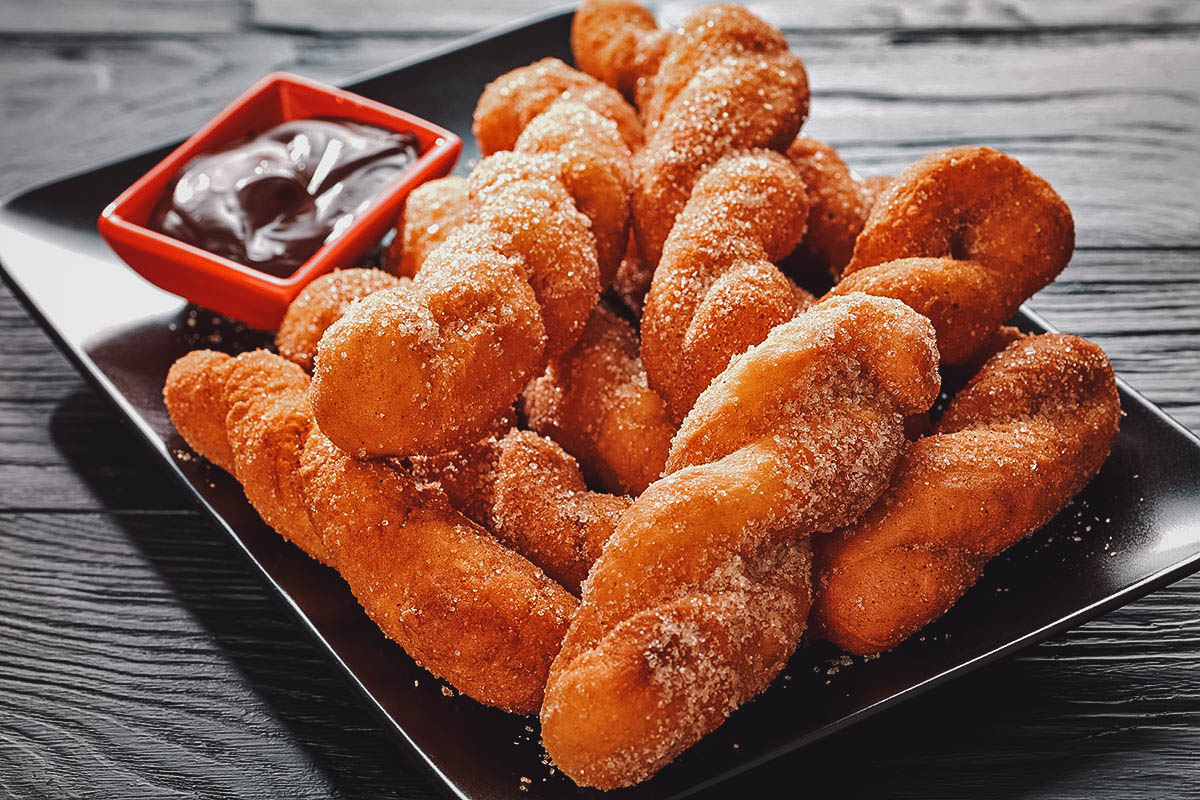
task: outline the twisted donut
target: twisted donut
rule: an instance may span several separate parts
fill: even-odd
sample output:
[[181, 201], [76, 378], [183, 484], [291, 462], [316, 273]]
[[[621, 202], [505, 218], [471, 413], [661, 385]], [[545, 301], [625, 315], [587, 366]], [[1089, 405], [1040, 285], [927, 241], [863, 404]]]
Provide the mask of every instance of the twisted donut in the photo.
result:
[[532, 432], [508, 428], [462, 449], [432, 457], [409, 458], [409, 468], [418, 481], [441, 488], [452, 505], [575, 594], [621, 514], [630, 505], [628, 498], [588, 490], [578, 463], [555, 442]]
[[[540, 705], [546, 674], [578, 601], [518, 552], [505, 546], [453, 509], [437, 487], [421, 487], [404, 468], [382, 462], [359, 462], [333, 446], [312, 423], [307, 404], [308, 376], [295, 364], [262, 350], [233, 357], [211, 351], [195, 351], [178, 360], [170, 371], [164, 393], [170, 414], [185, 438], [201, 455], [216, 454], [243, 484], [248, 499], [268, 524], [315, 558], [338, 569], [371, 618], [421, 664], [480, 702], [521, 713], [533, 713]], [[522, 477], [544, 484], [562, 480], [563, 465], [554, 464], [554, 470]], [[536, 535], [539, 529], [526, 536], [530, 547], [544, 545], [554, 531]], [[608, 535], [599, 519], [593, 521], [596, 539]]]
[[542, 740], [555, 763], [578, 783], [607, 789], [642, 781], [719, 724], [740, 704], [764, 689], [793, 652], [809, 609], [808, 533], [845, 524], [872, 503], [886, 485], [904, 444], [902, 414], [926, 409], [938, 394], [937, 352], [929, 322], [897, 301], [853, 295], [826, 301], [773, 330], [763, 342], [737, 357], [700, 397], [673, 442], [664, 476], [639, 497], [624, 515], [584, 585], [583, 601], [551, 669], [542, 712]]
[[853, 653], [874, 653], [890, 649], [947, 611], [974, 584], [989, 560], [1048, 522], [1092, 479], [1107, 456], [1118, 427], [1120, 409], [1116, 383], [1108, 359], [1099, 347], [1075, 336], [1051, 334], [1018, 339], [991, 359], [952, 401], [933, 434], [910, 445], [885, 496], [850, 527], [814, 540], [816, 597], [812, 616], [814, 633]]
[[994, 273], [1013, 296], [1028, 297], [1051, 282], [1069, 262], [1074, 246], [1074, 227], [1070, 210], [1051, 186], [1008, 155], [987, 147], [958, 147], [932, 154], [906, 168], [874, 206], [855, 246], [846, 274], [900, 258], [929, 257], [976, 261]]
[[421, 184], [409, 194], [396, 227], [396, 233], [385, 255], [385, 264], [390, 271], [401, 276], [413, 278], [430, 253], [444, 242], [451, 232], [466, 222], [469, 210], [467, 180], [457, 176], [448, 176]]
[[703, 171], [730, 152], [760, 147], [782, 151], [791, 143], [808, 113], [809, 90], [803, 62], [789, 50], [782, 33], [743, 8], [729, 5], [711, 5], [691, 14], [672, 38], [653, 81], [653, 92], [642, 107], [647, 141], [633, 159], [636, 187], [633, 200], [635, 231], [642, 256], [648, 263], [657, 264], [662, 256], [663, 245]]
[[817, 265], [837, 278], [851, 258], [856, 240], [864, 225], [874, 199], [860, 182], [854, 179], [849, 169], [833, 147], [822, 141], [800, 134], [787, 149], [786, 155], [798, 169], [807, 191], [807, 212], [805, 233], [797, 249], [806, 262]]
[[317, 344], [325, 330], [342, 315], [351, 304], [378, 290], [402, 285], [405, 280], [380, 270], [352, 268], [332, 272], [317, 278], [307, 285], [289, 305], [275, 338], [276, 346], [280, 355], [297, 364], [307, 371], [311, 371]]
[[670, 32], [659, 28], [652, 13], [638, 3], [627, 0], [585, 0], [575, 12], [571, 32], [571, 44], [574, 60], [580, 69], [615, 88], [630, 101], [640, 105], [649, 92], [649, 85], [665, 54], [671, 37]]
[[636, 112], [618, 91], [587, 74], [572, 68], [557, 58], [544, 58], [526, 66], [511, 70], [488, 84], [477, 102], [473, 117], [473, 131], [482, 155], [487, 156], [499, 151], [513, 149], [520, 134], [534, 118], [543, 113], [558, 99], [563, 98], [580, 102], [616, 124], [622, 140], [631, 153], [641, 148], [643, 141], [642, 127]]
[[404, 455], [440, 452], [473, 439], [511, 405], [530, 378], [576, 342], [601, 289], [601, 275], [613, 273], [628, 239], [628, 153], [613, 124], [585, 106], [562, 99], [528, 125], [513, 151], [498, 153], [480, 162], [470, 178], [470, 220], [427, 257], [409, 288], [380, 290], [354, 306], [325, 332], [318, 347], [312, 391], [314, 413], [323, 432], [339, 446], [357, 455]]
[[638, 495], [661, 474], [675, 428], [659, 395], [647, 386], [645, 371], [639, 357], [637, 336], [632, 326], [598, 303], [580, 339], [572, 349], [550, 363], [545, 373], [527, 386], [522, 395], [522, 412], [530, 428], [554, 440], [579, 460], [591, 482], [612, 493]]
[[1069, 209], [1049, 185], [1006, 154], [986, 148], [957, 148], [928, 156], [906, 169], [874, 206], [841, 282], [831, 293], [863, 292], [900, 299], [933, 320], [944, 365], [960, 365], [970, 361], [1001, 324], [1013, 315], [1027, 298], [1052, 280], [1068, 264], [1073, 248], [1073, 224]]
[[232, 356], [200, 349], [187, 354], [172, 364], [162, 392], [168, 413], [179, 432], [194, 450], [233, 474], [242, 486], [248, 501], [268, 525], [317, 560], [329, 565], [330, 555], [312, 525], [303, 502], [297, 470], [304, 444], [313, 425], [307, 398], [310, 378], [299, 366], [263, 349]]
[[367, 614], [387, 636], [399, 643], [416, 662], [477, 701], [516, 713], [534, 713], [540, 707], [547, 671], [577, 605], [575, 598], [522, 556], [504, 546], [449, 506], [440, 494], [419, 488], [410, 474], [387, 463], [355, 460], [336, 447], [315, 427], [304, 448], [300, 475], [307, 507], [338, 568]]
[[663, 397], [674, 420], [683, 420], [696, 398], [728, 364], [731, 357], [762, 341], [773, 327], [793, 317], [801, 307], [794, 287], [773, 264], [793, 250], [805, 231], [806, 186], [787, 158], [766, 149], [725, 156], [700, 177], [667, 242], [647, 295], [642, 320], [642, 355], [650, 385]]
[[869, 212], [873, 209], [879, 198], [883, 196], [894, 183], [897, 178], [887, 175], [873, 175], [864, 177], [860, 182], [860, 191], [864, 202]]
[[831, 296], [859, 292], [898, 299], [930, 318], [936, 331], [943, 364], [954, 366], [965, 364], [986, 343], [1000, 325], [1013, 315], [1025, 298], [1003, 283], [995, 273], [977, 262], [944, 258], [904, 258], [860, 270], [846, 276], [830, 291]]

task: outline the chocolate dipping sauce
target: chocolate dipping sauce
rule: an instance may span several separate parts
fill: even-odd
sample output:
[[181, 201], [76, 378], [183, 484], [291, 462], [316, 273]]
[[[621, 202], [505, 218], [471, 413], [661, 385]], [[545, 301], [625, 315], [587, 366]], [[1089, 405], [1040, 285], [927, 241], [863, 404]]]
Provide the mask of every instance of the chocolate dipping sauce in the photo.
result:
[[361, 123], [337, 119], [312, 119], [287, 122], [215, 153], [199, 156], [188, 164], [150, 217], [150, 228], [236, 262], [279, 277], [289, 276], [325, 243], [340, 234], [354, 218], [391, 180], [419, 157], [417, 140], [410, 132], [397, 133]]

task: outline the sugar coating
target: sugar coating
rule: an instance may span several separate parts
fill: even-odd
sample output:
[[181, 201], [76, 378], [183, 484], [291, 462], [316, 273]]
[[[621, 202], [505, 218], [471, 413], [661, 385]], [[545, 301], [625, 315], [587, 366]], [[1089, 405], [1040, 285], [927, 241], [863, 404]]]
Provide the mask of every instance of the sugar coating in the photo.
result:
[[289, 305], [275, 338], [276, 346], [280, 355], [296, 363], [307, 371], [311, 371], [318, 343], [325, 330], [345, 313], [351, 304], [378, 290], [403, 285], [406, 280], [377, 269], [352, 268], [332, 272], [317, 278], [307, 285]]
[[581, 463], [589, 482], [613, 493], [638, 495], [661, 474], [675, 428], [661, 397], [650, 387], [639, 355], [637, 334], [630, 325], [601, 303], [595, 307], [580, 339], [572, 349], [550, 362], [545, 373], [530, 383], [522, 393], [521, 408], [528, 427], [555, 440]]
[[546, 673], [576, 607], [577, 600], [530, 561], [505, 546], [453, 508], [438, 490], [420, 486], [407, 471], [390, 462], [357, 460], [335, 446], [315, 427], [304, 448], [300, 472], [307, 507], [338, 569], [371, 619], [424, 667], [480, 702], [518, 713], [533, 713], [540, 707]]
[[795, 649], [809, 603], [807, 534], [843, 525], [871, 504], [884, 489], [903, 446], [903, 413], [928, 407], [938, 393], [936, 345], [929, 322], [899, 302], [858, 294], [828, 300], [776, 329], [763, 342], [737, 357], [700, 397], [673, 440], [664, 477], [650, 486], [624, 514], [583, 586], [583, 602], [550, 673], [542, 716], [544, 745], [558, 766], [583, 785], [611, 788], [641, 781], [722, 722], [733, 709], [766, 687]]
[[473, 117], [473, 131], [482, 154], [486, 156], [499, 151], [514, 149], [517, 139], [530, 122], [561, 98], [577, 101], [615, 123], [626, 149], [632, 152], [640, 148], [643, 142], [642, 126], [635, 111], [618, 91], [584, 72], [572, 68], [557, 58], [544, 58], [529, 65], [509, 71], [488, 84], [478, 100]]
[[991, 358], [952, 401], [932, 434], [909, 445], [886, 494], [853, 525], [815, 540], [817, 597], [812, 618], [816, 634], [855, 654], [875, 653], [890, 649], [944, 613], [975, 582], [987, 561], [1048, 522], [1092, 479], [1107, 456], [1118, 427], [1121, 407], [1110, 363], [1099, 347], [1076, 337], [1058, 334], [1025, 337], [1005, 334], [1012, 342]]
[[791, 252], [804, 233], [806, 196], [804, 184], [794, 167], [780, 154], [762, 149], [727, 155], [710, 167], [697, 181], [666, 242], [646, 300], [642, 321], [642, 353], [650, 385], [664, 397], [674, 421], [682, 420], [701, 391], [726, 367], [730, 358], [762, 340], [773, 327], [793, 317], [802, 306], [790, 281], [772, 263]]
[[398, 275], [411, 278], [415, 275], [430, 253], [444, 242], [451, 232], [467, 221], [470, 210], [466, 179], [459, 176], [448, 176], [423, 183], [411, 192], [407, 198], [396, 229], [396, 234], [386, 254], [385, 263], [389, 270]]
[[566, 351], [578, 338], [601, 289], [601, 254], [616, 268], [628, 234], [628, 153], [613, 122], [577, 102], [560, 99], [527, 126], [513, 151], [500, 152], [479, 162], [468, 182], [469, 218], [426, 257], [411, 286], [377, 292], [352, 308], [322, 336], [314, 369], [313, 411], [324, 433], [346, 451], [363, 456], [433, 454], [470, 442], [512, 404], [527, 381], [543, 369], [548, 359]]

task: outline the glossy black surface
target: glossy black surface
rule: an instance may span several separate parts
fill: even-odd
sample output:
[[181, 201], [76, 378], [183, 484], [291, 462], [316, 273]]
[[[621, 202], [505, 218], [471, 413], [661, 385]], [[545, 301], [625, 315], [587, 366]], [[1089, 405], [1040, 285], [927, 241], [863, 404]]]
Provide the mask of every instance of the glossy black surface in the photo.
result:
[[[60, 345], [134, 423], [171, 472], [183, 479], [375, 706], [453, 795], [474, 798], [590, 796], [544, 766], [535, 722], [486, 709], [463, 697], [443, 697], [441, 685], [380, 635], [363, 615], [336, 574], [313, 563], [262, 525], [231, 478], [189, 455], [167, 420], [159, 392], [169, 363], [195, 346], [236, 350], [264, 343], [264, 335], [216, 318], [146, 284], [113, 256], [95, 233], [94, 218], [108, 201], [163, 155], [163, 149], [26, 192], [0, 208], [0, 255], [6, 278]], [[1200, 443], [1126, 387], [1121, 388], [1125, 418], [1113, 454], [1094, 483], [1048, 527], [991, 564], [981, 582], [950, 614], [919, 637], [880, 659], [844, 665], [825, 647], [803, 648], [774, 687], [648, 784], [610, 796], [652, 798], [679, 797], [836, 731], [905, 698], [1135, 598], [1200, 566]], [[565, 14], [352, 84], [351, 89], [446, 125], [465, 136], [461, 172], [477, 157], [468, 133], [471, 109], [484, 83], [499, 73], [546, 55], [567, 56]], [[1039, 330], [1039, 321], [1025, 315], [1023, 325]]]

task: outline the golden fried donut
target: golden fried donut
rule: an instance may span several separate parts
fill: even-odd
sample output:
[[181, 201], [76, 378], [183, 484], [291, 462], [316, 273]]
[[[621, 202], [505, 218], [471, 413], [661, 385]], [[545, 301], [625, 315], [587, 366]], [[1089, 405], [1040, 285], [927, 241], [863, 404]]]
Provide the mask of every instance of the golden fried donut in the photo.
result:
[[987, 562], [1049, 521], [1093, 478], [1106, 458], [1118, 428], [1120, 409], [1116, 383], [1108, 360], [1100, 347], [1073, 336], [1050, 334], [1019, 339], [988, 361], [951, 403], [932, 434], [910, 445], [886, 494], [867, 514], [845, 529], [816, 538], [814, 633], [851, 653], [876, 653], [892, 648], [947, 611], [977, 580]]
[[499, 151], [513, 149], [520, 134], [534, 118], [543, 113], [556, 101], [563, 98], [579, 102], [615, 123], [623, 141], [631, 153], [643, 145], [642, 127], [636, 112], [618, 91], [587, 74], [574, 69], [557, 58], [544, 58], [529, 65], [515, 69], [497, 78], [486, 86], [477, 103], [473, 118], [473, 131], [482, 155], [487, 156]]
[[275, 338], [276, 346], [280, 355], [310, 371], [318, 342], [325, 330], [343, 314], [350, 304], [378, 290], [402, 285], [403, 280], [381, 270], [353, 268], [335, 271], [319, 277], [307, 285], [289, 305]]
[[516, 151], [526, 154], [544, 154], [555, 159], [558, 169], [558, 177], [580, 211], [589, 219], [595, 243], [601, 288], [611, 284], [628, 245], [631, 215], [632, 173], [627, 149], [609, 135], [602, 135], [595, 128], [600, 122], [577, 104], [564, 102], [530, 122], [517, 141]]
[[354, 460], [314, 428], [304, 448], [300, 474], [308, 507], [338, 569], [371, 619], [418, 663], [477, 701], [516, 713], [535, 713], [540, 706], [547, 671], [576, 607], [577, 600], [527, 560], [504, 546], [447, 504], [440, 494], [420, 489], [409, 473], [385, 462]]
[[664, 477], [644, 492], [624, 515], [583, 587], [582, 603], [551, 669], [541, 716], [543, 741], [555, 764], [579, 784], [607, 789], [643, 781], [723, 721], [735, 708], [767, 687], [794, 650], [810, 605], [807, 534], [845, 524], [866, 509], [885, 488], [904, 444], [902, 415], [927, 409], [938, 393], [937, 352], [929, 322], [899, 302], [859, 294], [829, 299], [773, 330], [763, 342], [736, 358], [699, 398], [673, 442]]
[[1053, 188], [1010, 156], [987, 147], [958, 147], [932, 154], [908, 167], [873, 207], [845, 271], [847, 275], [891, 260], [913, 257], [940, 257], [975, 261], [990, 269], [1011, 294], [1027, 298], [1053, 280], [1069, 262], [1074, 246], [1074, 227], [1070, 210]]
[[513, 430], [497, 442], [493, 492], [492, 529], [497, 538], [539, 566], [569, 591], [578, 595], [582, 583], [622, 515], [631, 503], [628, 497], [589, 491], [576, 461], [556, 443], [531, 431]]
[[409, 459], [408, 468], [421, 485], [440, 489], [451, 505], [543, 570], [574, 594], [630, 501], [625, 497], [588, 490], [578, 463], [554, 441], [530, 431], [523, 431], [508, 427], [464, 448], [436, 456], [420, 456]]
[[580, 462], [588, 481], [614, 494], [640, 494], [662, 471], [675, 428], [659, 395], [649, 388], [639, 354], [637, 335], [631, 326], [600, 303], [594, 309], [582, 336], [573, 348], [551, 362], [545, 373], [527, 386], [522, 395], [522, 412], [529, 427], [557, 442]]
[[859, 183], [861, 196], [867, 208], [868, 214], [878, 201], [894, 183], [897, 178], [887, 175], [874, 175], [863, 178]]
[[642, 318], [642, 354], [650, 385], [663, 397], [674, 420], [683, 420], [696, 398], [727, 365], [731, 357], [762, 341], [773, 327], [793, 317], [799, 309], [795, 287], [772, 263], [792, 252], [805, 230], [806, 189], [799, 175], [785, 157], [766, 149], [725, 156], [699, 178], [664, 247], [662, 259], [655, 271]]
[[837, 278], [852, 256], [856, 238], [861, 231], [871, 207], [872, 201], [833, 147], [825, 142], [800, 134], [788, 148], [785, 154], [798, 169], [806, 187], [808, 202], [805, 234], [797, 249], [806, 262], [818, 265]]
[[931, 319], [937, 334], [942, 363], [946, 365], [960, 365], [967, 362], [993, 335], [997, 328], [1017, 311], [1025, 297], [1004, 284], [1001, 278], [978, 262], [945, 258], [905, 258], [863, 269], [849, 274], [830, 291], [832, 295], [859, 292], [898, 299]]
[[466, 179], [458, 176], [448, 176], [423, 183], [409, 194], [396, 228], [396, 234], [388, 248], [385, 259], [387, 269], [398, 275], [410, 278], [415, 275], [428, 255], [446, 239], [450, 233], [466, 221], [469, 208]]
[[642, 107], [647, 139], [644, 147], [634, 155], [634, 225], [641, 254], [648, 263], [657, 264], [677, 215], [683, 210], [700, 175], [720, 158], [732, 152], [759, 147], [782, 151], [792, 142], [808, 112], [809, 90], [803, 62], [789, 50], [782, 33], [743, 8], [727, 5], [711, 5], [691, 14], [672, 38], [653, 82], [653, 93]]
[[[304, 443], [313, 424], [308, 402], [309, 377], [299, 366], [263, 349], [232, 357], [211, 351], [194, 351], [177, 360], [169, 372], [164, 391], [168, 411], [177, 429], [194, 449], [234, 475], [241, 484], [249, 502], [268, 525], [317, 560], [329, 564], [329, 556], [311, 522], [300, 492], [298, 465]], [[219, 428], [224, 429], [226, 451], [219, 445]]]
[[671, 32], [659, 28], [652, 13], [638, 3], [627, 0], [585, 0], [574, 13], [571, 32], [571, 44], [574, 60], [580, 69], [615, 88], [630, 101], [639, 103], [649, 93], [648, 83], [658, 70], [670, 40]]
[[[1048, 184], [1003, 153], [985, 148], [958, 148], [929, 156], [909, 167], [877, 202], [856, 244], [854, 257], [833, 294], [858, 291], [900, 299], [933, 319], [944, 364], [960, 365], [971, 361], [1001, 323], [1013, 315], [1027, 298], [1048, 283], [1065, 267], [1073, 248], [1073, 224], [1069, 210]], [[896, 255], [880, 261], [888, 252]]]
[[224, 398], [224, 387], [233, 358], [227, 354], [209, 350], [194, 350], [172, 363], [163, 388], [164, 403], [173, 424], [181, 436], [194, 451], [217, 466], [232, 474], [234, 470], [234, 458], [226, 432], [225, 421], [228, 411]]
[[455, 231], [426, 258], [410, 287], [380, 291], [355, 305], [326, 332], [319, 343], [312, 392], [314, 414], [323, 432], [340, 447], [356, 455], [436, 454], [473, 440], [515, 401], [524, 385], [553, 357], [571, 348], [580, 334], [600, 291], [603, 258], [614, 272], [627, 240], [628, 154], [612, 122], [578, 103], [560, 100], [526, 127], [513, 151], [500, 152], [480, 162], [470, 178], [470, 221]]

